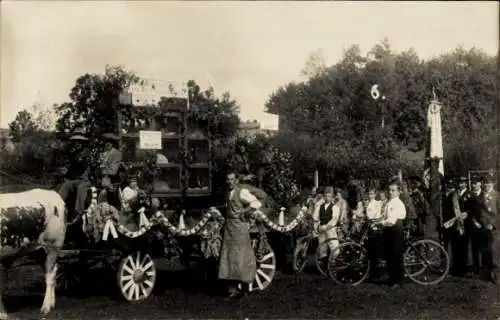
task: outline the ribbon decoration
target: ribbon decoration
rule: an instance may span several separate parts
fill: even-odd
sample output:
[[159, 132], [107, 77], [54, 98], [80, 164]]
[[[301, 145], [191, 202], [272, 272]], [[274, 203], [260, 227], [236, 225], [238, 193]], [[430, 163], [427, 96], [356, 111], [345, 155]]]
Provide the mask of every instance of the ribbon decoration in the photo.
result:
[[187, 229], [186, 228], [186, 227], [184, 219], [185, 210], [182, 210], [179, 219], [178, 229], [181, 230]]
[[138, 210], [139, 214], [139, 226], [140, 228], [148, 226], [150, 222], [149, 221], [145, 214], [145, 209], [146, 208], [142, 207]]
[[108, 239], [109, 234], [110, 232], [112, 236], [115, 240], [118, 236], [116, 229], [112, 220], [111, 219], [107, 219], [107, 220], [104, 227], [103, 233], [102, 240], [107, 241]]
[[285, 224], [285, 219], [284, 214], [285, 208], [283, 207], [281, 207], [280, 210], [278, 222], [278, 223], [282, 228]]
[[444, 223], [443, 226], [447, 229], [453, 226], [457, 221], [458, 220], [463, 220], [467, 217], [467, 213], [465, 212], [463, 212], [461, 213], [453, 218], [452, 218]]

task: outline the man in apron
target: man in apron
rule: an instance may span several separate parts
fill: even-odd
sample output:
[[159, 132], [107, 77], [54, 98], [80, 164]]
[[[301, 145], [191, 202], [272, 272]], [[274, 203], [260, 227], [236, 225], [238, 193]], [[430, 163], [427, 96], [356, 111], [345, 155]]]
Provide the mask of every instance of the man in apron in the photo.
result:
[[260, 209], [262, 204], [249, 190], [240, 186], [237, 174], [232, 172], [227, 175], [227, 181], [229, 188], [225, 223], [223, 229], [223, 237], [219, 268], [219, 279], [229, 280], [229, 294], [228, 299], [242, 298], [248, 290], [249, 284], [253, 282], [256, 272], [256, 264], [254, 251], [251, 245], [249, 229], [250, 214], [253, 210]]

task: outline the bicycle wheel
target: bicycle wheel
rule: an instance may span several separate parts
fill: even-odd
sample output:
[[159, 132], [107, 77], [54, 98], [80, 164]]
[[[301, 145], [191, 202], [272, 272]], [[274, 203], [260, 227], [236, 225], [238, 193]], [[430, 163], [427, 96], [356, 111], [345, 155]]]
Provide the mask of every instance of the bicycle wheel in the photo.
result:
[[308, 260], [308, 251], [310, 240], [309, 238], [305, 237], [300, 239], [299, 239], [296, 246], [294, 250], [293, 263], [293, 270], [296, 272], [302, 272], [302, 271], [306, 265]]
[[338, 284], [355, 286], [365, 281], [369, 274], [370, 269], [370, 265], [366, 249], [358, 243], [350, 241], [341, 244], [336, 255], [331, 254], [328, 264], [328, 272], [331, 279]]
[[[315, 254], [315, 260], [316, 266], [319, 272], [322, 276], [327, 276], [328, 262], [330, 254], [331, 254], [328, 243], [331, 241], [338, 241], [338, 239], [336, 238], [330, 238], [332, 239], [328, 239], [323, 242], [319, 243]], [[322, 252], [326, 252], [326, 256], [321, 258]]]
[[449, 271], [450, 265], [449, 255], [441, 244], [433, 240], [427, 239], [423, 239], [412, 242], [404, 252], [404, 260], [405, 274], [415, 283], [423, 285], [432, 285], [440, 283], [447, 275]]

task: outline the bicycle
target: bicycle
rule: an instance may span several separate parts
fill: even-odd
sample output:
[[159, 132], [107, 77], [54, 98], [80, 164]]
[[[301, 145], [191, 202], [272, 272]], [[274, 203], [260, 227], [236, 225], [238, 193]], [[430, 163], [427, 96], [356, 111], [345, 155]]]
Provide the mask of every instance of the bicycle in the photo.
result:
[[[317, 233], [312, 230], [308, 234], [297, 239], [297, 243], [294, 250], [293, 263], [293, 270], [298, 273], [303, 271], [309, 259], [308, 253], [310, 248], [313, 241], [318, 239]], [[335, 240], [339, 241], [341, 237], [341, 232], [342, 228], [338, 226], [334, 226], [337, 230], [338, 238], [329, 238], [322, 242], [317, 244], [317, 247], [315, 251], [315, 262], [317, 269], [322, 276], [326, 276], [327, 272], [326, 271], [327, 267], [320, 256], [322, 251], [326, 248], [327, 256], [328, 258], [331, 255], [328, 243]]]
[[[404, 264], [405, 276], [414, 282], [421, 285], [434, 285], [439, 283], [444, 280], [448, 273], [450, 268], [450, 261], [448, 253], [442, 245], [431, 239], [412, 239], [409, 229], [404, 230], [405, 247], [403, 255], [404, 259]], [[330, 256], [328, 263], [328, 273], [331, 279], [338, 284], [355, 286], [360, 284], [366, 280], [369, 274], [371, 267], [367, 251], [365, 246], [371, 232], [375, 230], [379, 230], [379, 225], [374, 221], [367, 221], [359, 238], [355, 240], [350, 239], [340, 244], [336, 257]], [[436, 275], [432, 279], [425, 272], [429, 271], [431, 275]]]

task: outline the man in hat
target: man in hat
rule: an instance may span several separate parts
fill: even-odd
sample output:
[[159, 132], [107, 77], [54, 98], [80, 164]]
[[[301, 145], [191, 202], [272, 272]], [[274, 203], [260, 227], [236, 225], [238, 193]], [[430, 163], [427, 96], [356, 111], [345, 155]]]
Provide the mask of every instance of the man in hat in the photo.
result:
[[451, 270], [452, 275], [457, 276], [463, 276], [466, 272], [466, 258], [464, 261], [464, 254], [463, 249], [467, 239], [465, 233], [464, 221], [461, 217], [462, 213], [459, 202], [459, 195], [455, 187], [455, 183], [453, 179], [447, 179], [445, 185], [445, 191], [442, 202], [443, 232], [443, 240], [445, 249], [449, 249], [452, 263]]
[[[82, 129], [76, 129], [70, 139], [70, 153], [72, 157], [66, 172], [66, 177], [67, 179], [60, 188], [59, 193], [71, 210], [74, 208], [78, 218], [82, 213], [83, 214], [86, 191], [90, 186], [90, 182], [88, 180], [90, 156], [90, 151], [87, 145], [88, 139]], [[74, 203], [74, 207], [69, 205]]]
[[118, 146], [120, 139], [119, 137], [112, 133], [106, 133], [102, 135], [102, 137], [105, 143], [104, 150], [105, 151], [101, 153], [99, 162], [101, 171], [102, 178], [102, 182], [103, 190], [99, 196], [100, 200], [104, 200], [107, 193], [112, 187], [113, 183], [119, 182], [119, 172], [122, 162], [122, 152], [118, 148]]
[[461, 176], [458, 180], [458, 187], [457, 191], [458, 199], [458, 204], [460, 213], [466, 213], [467, 216], [463, 222], [464, 234], [457, 239], [455, 257], [456, 255], [456, 270], [457, 276], [464, 276], [467, 272], [467, 268], [469, 253], [469, 243], [471, 238], [469, 233], [469, 229], [467, 225], [467, 221], [469, 208], [468, 206], [471, 195], [470, 191], [468, 189], [468, 178]]
[[253, 178], [250, 171], [250, 162], [247, 150], [246, 142], [240, 138], [236, 143], [235, 150], [236, 148], [235, 152], [230, 160], [230, 166], [233, 170], [237, 172], [239, 176], [242, 181], [244, 180], [248, 181]]
[[483, 205], [479, 219], [479, 224], [480, 222], [484, 241], [481, 245], [481, 252], [483, 265], [490, 281], [496, 283], [498, 274], [498, 261], [500, 234], [500, 219], [498, 210], [499, 206], [499, 199], [498, 194], [494, 187], [494, 181], [493, 177], [487, 177], [484, 181], [484, 192]]
[[481, 229], [480, 218], [482, 213], [482, 209], [484, 205], [484, 195], [481, 188], [482, 184], [481, 179], [475, 177], [472, 181], [472, 190], [466, 206], [468, 215], [465, 221], [466, 232], [471, 245], [471, 249], [473, 269], [473, 274], [478, 277], [480, 273], [480, 250], [482, 234]]
[[427, 201], [422, 190], [422, 179], [417, 176], [409, 176], [410, 197], [415, 213], [414, 219], [413, 223], [415, 227], [415, 236], [420, 237], [424, 237], [424, 229], [429, 210], [429, 206]]
[[331, 253], [339, 247], [339, 239], [336, 228], [339, 224], [341, 216], [341, 204], [338, 199], [335, 198], [334, 192], [334, 188], [330, 187], [326, 187], [324, 193], [324, 199], [321, 204], [316, 207], [313, 216], [316, 231], [318, 235], [318, 240], [321, 246], [320, 254], [319, 258], [323, 260], [323, 263], [326, 263], [327, 255], [327, 247], [322, 244], [328, 241], [327, 245]]

